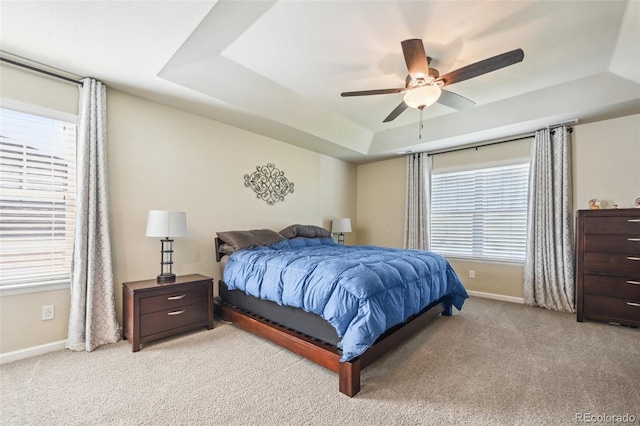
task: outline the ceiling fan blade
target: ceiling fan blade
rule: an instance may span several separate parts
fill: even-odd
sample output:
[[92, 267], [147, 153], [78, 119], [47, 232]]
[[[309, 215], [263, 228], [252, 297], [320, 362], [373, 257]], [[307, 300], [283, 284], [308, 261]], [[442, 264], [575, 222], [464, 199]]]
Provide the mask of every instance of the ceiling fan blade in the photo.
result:
[[443, 86], [445, 86], [463, 81], [515, 64], [521, 62], [524, 57], [524, 53], [522, 49], [517, 49], [486, 59], [453, 71], [441, 76], [438, 80], [443, 82]]
[[442, 90], [439, 98], [437, 102], [448, 107], [453, 108], [459, 110], [467, 110], [473, 107], [475, 104], [474, 102], [464, 97], [452, 92], [446, 90]]
[[409, 73], [414, 80], [418, 78], [424, 78], [429, 76], [429, 66], [428, 61], [422, 40], [420, 39], [409, 39], [401, 42], [401, 44], [405, 60]]
[[404, 101], [398, 105], [383, 121], [384, 122], [389, 122], [393, 120], [399, 116], [402, 112], [408, 108], [408, 106]]
[[361, 91], [345, 92], [341, 93], [341, 97], [361, 96], [372, 95], [379, 95], [383, 94], [402, 93], [407, 89], [403, 88], [395, 88], [393, 89], [385, 89], [369, 90]]

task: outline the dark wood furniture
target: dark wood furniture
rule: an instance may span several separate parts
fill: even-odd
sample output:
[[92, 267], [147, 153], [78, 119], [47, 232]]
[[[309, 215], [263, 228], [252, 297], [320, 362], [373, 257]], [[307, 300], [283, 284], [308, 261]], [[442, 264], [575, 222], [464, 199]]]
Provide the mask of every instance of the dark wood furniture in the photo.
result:
[[592, 320], [604, 321], [633, 326], [640, 326], [640, 209], [607, 209], [605, 210], [579, 210], [577, 218], [577, 321]]
[[420, 314], [410, 318], [404, 323], [389, 330], [377, 340], [375, 344], [358, 358], [344, 362], [339, 361], [343, 352], [336, 347], [270, 321], [224, 303], [220, 306], [221, 318], [252, 333], [267, 339], [309, 360], [339, 374], [339, 391], [351, 397], [357, 394], [361, 389], [360, 376], [361, 370], [392, 350], [412, 335], [421, 330], [440, 314], [450, 316], [452, 307], [450, 299], [438, 300]]
[[[333, 345], [300, 332], [291, 327], [285, 327], [274, 321], [237, 307], [225, 300], [224, 293], [220, 292], [222, 299], [219, 309], [221, 318], [239, 327], [273, 342], [330, 370], [339, 374], [339, 391], [351, 397], [357, 394], [361, 388], [360, 378], [361, 370], [392, 350], [415, 333], [421, 330], [441, 314], [447, 316], [452, 315], [452, 301], [447, 296], [431, 304], [419, 314], [412, 317], [403, 323], [393, 327], [381, 336], [372, 347], [360, 356], [347, 362], [341, 362], [342, 351]], [[218, 248], [221, 242], [216, 237], [216, 260], [220, 262], [221, 258]]]
[[206, 327], [211, 330], [214, 326], [213, 315], [213, 282], [212, 278], [196, 274], [175, 277], [175, 281], [170, 283], [159, 283], [154, 279], [123, 283], [123, 308], [124, 338], [131, 340], [133, 353], [140, 350], [140, 344], [200, 327]]

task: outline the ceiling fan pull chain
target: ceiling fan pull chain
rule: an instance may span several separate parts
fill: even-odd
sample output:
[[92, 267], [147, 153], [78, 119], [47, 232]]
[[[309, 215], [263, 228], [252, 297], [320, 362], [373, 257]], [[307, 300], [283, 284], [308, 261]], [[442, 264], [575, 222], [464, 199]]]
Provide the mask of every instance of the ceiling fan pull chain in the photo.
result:
[[421, 139], [423, 126], [423, 109], [425, 108], [420, 108], [420, 114], [419, 131], [419, 139]]

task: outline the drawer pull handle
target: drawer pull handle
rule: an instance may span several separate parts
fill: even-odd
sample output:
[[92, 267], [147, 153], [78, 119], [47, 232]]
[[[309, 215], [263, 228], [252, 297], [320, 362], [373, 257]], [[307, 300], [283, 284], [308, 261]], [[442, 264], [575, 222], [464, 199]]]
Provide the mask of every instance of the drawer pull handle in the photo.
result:
[[168, 300], [179, 300], [185, 297], [186, 295], [187, 294], [183, 294], [181, 295], [168, 297]]
[[627, 259], [630, 260], [636, 261], [640, 261], [640, 257], [628, 256]]
[[636, 307], [640, 307], [640, 303], [629, 302], [625, 302], [627, 303], [627, 305]]
[[183, 314], [183, 313], [187, 310], [183, 309], [178, 311], [169, 312], [168, 315], [170, 315], [170, 316]]
[[640, 222], [640, 219], [628, 219], [628, 222]]
[[628, 238], [628, 241], [636, 242], [640, 242], [640, 238]]
[[640, 281], [635, 281], [629, 280], [628, 279], [627, 284], [640, 285]]

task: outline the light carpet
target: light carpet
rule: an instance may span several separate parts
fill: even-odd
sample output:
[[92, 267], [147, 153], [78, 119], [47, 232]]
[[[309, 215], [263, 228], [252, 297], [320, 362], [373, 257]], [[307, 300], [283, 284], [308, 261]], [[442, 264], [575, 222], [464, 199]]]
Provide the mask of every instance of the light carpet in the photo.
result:
[[102, 347], [92, 353], [59, 351], [0, 366], [0, 418], [3, 425], [202, 425], [214, 424], [413, 425], [566, 425], [580, 423], [579, 418], [606, 421], [629, 419], [640, 425], [640, 330], [595, 322], [577, 323], [573, 315], [488, 299], [471, 298], [455, 316], [437, 318], [434, 323], [362, 372], [362, 390], [352, 399], [338, 392], [338, 375], [231, 325], [217, 322], [214, 330], [202, 330], [143, 345], [142, 351], [133, 354], [128, 341]]

